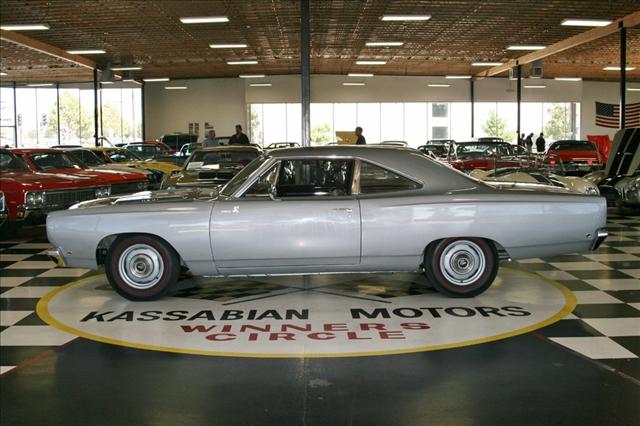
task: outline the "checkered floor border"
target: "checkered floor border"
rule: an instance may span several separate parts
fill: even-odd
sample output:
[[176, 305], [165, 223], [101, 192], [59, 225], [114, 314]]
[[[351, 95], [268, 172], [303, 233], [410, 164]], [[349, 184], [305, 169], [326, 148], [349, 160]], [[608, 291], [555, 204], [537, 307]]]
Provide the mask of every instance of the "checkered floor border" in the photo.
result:
[[[577, 299], [577, 306], [573, 313], [556, 323], [535, 332], [554, 342], [591, 359], [595, 359], [640, 380], [640, 217], [622, 217], [610, 212], [608, 227], [610, 235], [603, 245], [594, 253], [565, 255], [544, 259], [537, 258], [514, 262], [511, 266], [534, 272], [542, 276], [556, 281], [573, 291]], [[28, 360], [71, 341], [77, 337], [48, 326], [34, 313], [38, 300], [54, 288], [68, 283], [88, 274], [88, 270], [71, 268], [59, 269], [44, 255], [48, 244], [41, 228], [34, 228], [27, 237], [0, 242], [0, 375]], [[222, 279], [219, 285], [180, 289], [173, 296], [223, 301], [254, 297], [287, 289], [285, 277], [282, 286], [269, 280], [247, 280], [240, 283]], [[350, 293], [358, 297], [388, 298], [425, 293], [433, 291], [416, 280], [408, 281], [390, 276], [381, 281], [374, 278], [369, 282], [355, 286], [351, 280], [323, 287], [321, 291], [333, 291]]]

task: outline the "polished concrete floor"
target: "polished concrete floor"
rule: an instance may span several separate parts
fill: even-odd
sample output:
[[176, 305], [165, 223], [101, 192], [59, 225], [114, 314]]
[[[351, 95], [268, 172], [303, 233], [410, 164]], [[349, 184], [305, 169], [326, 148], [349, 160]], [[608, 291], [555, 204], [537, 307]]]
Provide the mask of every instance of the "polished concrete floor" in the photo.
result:
[[[304, 280], [299, 278], [202, 282], [195, 287], [185, 284], [173, 294], [172, 304], [155, 304], [148, 308], [117, 300], [101, 282], [101, 276], [74, 269], [54, 269], [42, 252], [47, 246], [42, 229], [31, 229], [14, 239], [0, 241], [0, 423], [5, 424], [107, 424], [336, 425], [497, 424], [632, 425], [640, 423], [640, 217], [618, 217], [611, 211], [609, 240], [596, 252], [517, 262], [507, 266], [488, 295], [473, 302], [443, 300], [417, 277], [391, 275]], [[192, 309], [197, 317], [188, 324], [210, 327], [226, 309], [228, 319], [264, 315], [263, 322], [325, 327], [315, 337], [327, 340], [294, 346], [288, 341], [310, 333], [297, 331], [289, 336], [255, 332], [256, 345], [238, 344], [235, 356], [207, 356], [188, 344], [166, 349], [167, 330], [180, 330], [184, 321], [172, 321]], [[409, 338], [421, 332], [409, 324], [430, 324], [428, 331], [451, 340], [415, 353]], [[356, 306], [371, 316], [374, 308], [385, 309], [392, 317], [377, 316], [346, 324], [341, 306]], [[228, 321], [230, 330], [202, 333], [198, 342], [232, 336], [252, 337], [238, 332], [237, 322]], [[363, 332], [362, 323], [384, 326], [405, 324], [404, 341], [370, 327]], [[312, 311], [306, 319], [301, 305], [291, 304], [294, 296], [309, 301]], [[356, 346], [335, 339], [355, 327]], [[315, 322], [314, 308], [328, 305], [323, 318]], [[301, 315], [285, 319], [287, 307]], [[88, 304], [86, 313], [71, 303]], [[276, 359], [264, 351], [292, 357]], [[274, 306], [273, 312], [267, 312], [259, 307]], [[211, 314], [200, 307], [215, 306]], [[517, 303], [520, 309], [503, 309]], [[184, 301], [177, 309], [176, 297]], [[254, 320], [242, 323], [260, 325]]]

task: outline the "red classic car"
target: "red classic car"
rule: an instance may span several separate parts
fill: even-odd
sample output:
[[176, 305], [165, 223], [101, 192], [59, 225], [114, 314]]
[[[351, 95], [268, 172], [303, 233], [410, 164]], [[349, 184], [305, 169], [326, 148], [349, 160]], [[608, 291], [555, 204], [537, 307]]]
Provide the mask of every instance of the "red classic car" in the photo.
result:
[[99, 178], [74, 176], [65, 174], [34, 173], [26, 164], [7, 149], [0, 149], [0, 212], [0, 225], [2, 225], [2, 217], [6, 215], [9, 223], [26, 221], [30, 223], [37, 223], [42, 222], [47, 212], [66, 208], [78, 202], [110, 196], [110, 188], [107, 181]]
[[26, 163], [32, 171], [36, 172], [58, 174], [66, 174], [74, 176], [105, 180], [110, 184], [111, 190], [111, 194], [115, 195], [122, 194], [128, 194], [146, 189], [148, 185], [148, 180], [144, 174], [133, 171], [100, 170], [88, 168], [81, 162], [58, 149], [33, 148], [13, 149], [12, 151]]
[[561, 140], [553, 143], [549, 148], [545, 156], [545, 159], [555, 156], [561, 159], [566, 174], [583, 175], [601, 169], [603, 164], [601, 156], [594, 143], [590, 141], [570, 140]]
[[475, 141], [471, 142], [455, 142], [450, 145], [447, 160], [451, 166], [459, 170], [467, 172], [475, 169], [488, 170], [507, 167], [526, 167], [526, 164], [533, 158], [523, 147], [504, 142], [484, 141]]

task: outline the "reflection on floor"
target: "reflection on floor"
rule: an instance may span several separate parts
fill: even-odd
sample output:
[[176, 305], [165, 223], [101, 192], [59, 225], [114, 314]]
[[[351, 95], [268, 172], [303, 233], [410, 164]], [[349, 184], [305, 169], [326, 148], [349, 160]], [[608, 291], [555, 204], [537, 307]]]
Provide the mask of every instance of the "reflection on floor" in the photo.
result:
[[[100, 383], [113, 374], [126, 380], [140, 380], [144, 388], [146, 362], [195, 382], [202, 373], [223, 375], [222, 384], [195, 388], [210, 393], [238, 409], [238, 397], [226, 393], [224, 385], [233, 387], [234, 380], [287, 396], [264, 395], [267, 400], [238, 418], [242, 424], [254, 423], [267, 424], [298, 423], [297, 418], [323, 422], [308, 414], [315, 408], [321, 410], [325, 401], [339, 398], [330, 384], [341, 380], [333, 376], [339, 372], [350, 383], [340, 389], [344, 398], [363, 398], [343, 407], [344, 401], [334, 401], [335, 417], [328, 417], [324, 423], [384, 423], [415, 424], [410, 418], [390, 419], [381, 415], [370, 402], [383, 397], [382, 387], [399, 390], [398, 397], [409, 392], [411, 398], [393, 407], [380, 400], [379, 405], [404, 416], [403, 411], [420, 413], [434, 404], [430, 419], [435, 423], [439, 420], [438, 407], [448, 406], [441, 398], [454, 398], [447, 392], [466, 391], [481, 382], [499, 386], [504, 374], [510, 387], [521, 378], [535, 394], [537, 385], [553, 387], [584, 398], [583, 405], [598, 401], [591, 416], [583, 417], [588, 424], [599, 418], [610, 424], [638, 423], [640, 415], [637, 409], [640, 385], [640, 217], [619, 217], [610, 211], [609, 228], [610, 236], [597, 252], [515, 262], [509, 266], [527, 270], [556, 281], [574, 292], [578, 304], [573, 313], [556, 323], [527, 335], [472, 347], [419, 354], [344, 360], [265, 360], [223, 359], [159, 353], [117, 347], [84, 340], [50, 327], [37, 316], [35, 308], [39, 298], [56, 288], [86, 275], [89, 271], [81, 269], [55, 269], [43, 252], [48, 246], [42, 228], [32, 229], [22, 237], [0, 242], [0, 373], [2, 377], [2, 420], [11, 423], [38, 423], [46, 418], [29, 407], [29, 390], [37, 392], [39, 382], [48, 379], [70, 392], [67, 386], [83, 386], [88, 383], [76, 376], [78, 367], [87, 373], [87, 380]], [[240, 286], [232, 280], [220, 280], [219, 285], [177, 289], [176, 296], [224, 302], [281, 291], [288, 286], [253, 279]], [[393, 276], [383, 281], [372, 280], [354, 288], [351, 282], [338, 283], [322, 290], [383, 299], [432, 292], [421, 280]], [[563, 421], [552, 406], [558, 402], [539, 394], [537, 403], [543, 405], [533, 423], [555, 423]], [[224, 404], [175, 420], [175, 424], [209, 423], [201, 415], [216, 415], [214, 408], [224, 410]], [[488, 409], [486, 421], [514, 422], [519, 414], [507, 415], [508, 407]], [[413, 381], [419, 377], [428, 382], [441, 378], [441, 396]], [[61, 410], [50, 419], [71, 419], [69, 410], [50, 401], [52, 411]], [[112, 424], [136, 422], [134, 418], [113, 413]], [[409, 383], [430, 396], [427, 402], [406, 389]], [[156, 423], [170, 423], [179, 404], [176, 400], [173, 411], [161, 411], [166, 415]], [[92, 410], [87, 418], [97, 423], [109, 423], [97, 414], [100, 410]], [[449, 383], [440, 375], [448, 371], [461, 381]], [[458, 418], [464, 424], [463, 411], [458, 414], [450, 413], [440, 421]], [[515, 385], [513, 394], [507, 393], [502, 397], [515, 398], [524, 390]], [[467, 376], [454, 375], [455, 368], [467, 369]], [[299, 410], [282, 414], [289, 402]], [[151, 417], [141, 416], [139, 423], [155, 423]], [[472, 367], [480, 361], [485, 377]], [[96, 384], [95, 398], [104, 398]], [[278, 373], [264, 371], [263, 367], [275, 368]], [[491, 359], [497, 356], [501, 365], [494, 365]], [[244, 396], [252, 389], [236, 390]], [[278, 387], [280, 382], [290, 386], [283, 390]], [[571, 423], [578, 423], [579, 417], [572, 417]], [[466, 400], [474, 398], [462, 393]]]

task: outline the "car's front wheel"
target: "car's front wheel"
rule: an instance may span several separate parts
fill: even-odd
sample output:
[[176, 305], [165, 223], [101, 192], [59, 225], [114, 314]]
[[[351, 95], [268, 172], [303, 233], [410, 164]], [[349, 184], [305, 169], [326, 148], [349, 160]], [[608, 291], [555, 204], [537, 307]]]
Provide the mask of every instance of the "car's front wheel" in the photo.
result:
[[498, 273], [499, 263], [497, 251], [492, 244], [483, 239], [462, 237], [442, 240], [429, 246], [425, 255], [425, 274], [439, 292], [452, 297], [473, 297], [482, 293], [490, 287]]
[[140, 301], [153, 300], [161, 297], [177, 282], [180, 271], [180, 262], [177, 254], [168, 244], [161, 240], [150, 236], [142, 235], [132, 235], [118, 238], [108, 252], [105, 264], [106, 274], [109, 282], [115, 291], [129, 300]]

